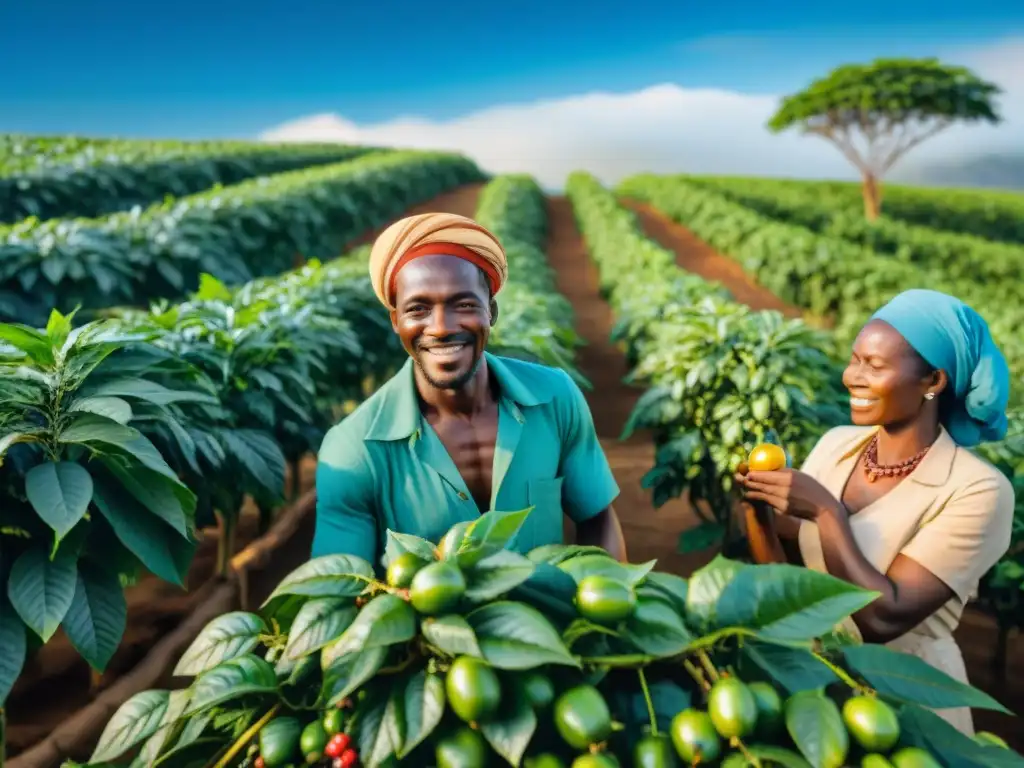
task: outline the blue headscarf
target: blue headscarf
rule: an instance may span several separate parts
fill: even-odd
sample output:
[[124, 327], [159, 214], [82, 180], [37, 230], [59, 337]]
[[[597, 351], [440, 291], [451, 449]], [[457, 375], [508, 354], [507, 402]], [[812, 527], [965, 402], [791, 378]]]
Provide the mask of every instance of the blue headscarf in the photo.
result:
[[894, 327], [931, 366], [946, 372], [955, 400], [948, 413], [943, 414], [943, 424], [957, 444], [971, 448], [982, 442], [1003, 439], [1008, 427], [1006, 411], [1009, 399], [1010, 373], [1004, 357], [992, 339], [986, 322], [977, 312], [956, 298], [934, 290], [912, 289], [901, 293], [876, 312], [872, 318], [882, 320]]

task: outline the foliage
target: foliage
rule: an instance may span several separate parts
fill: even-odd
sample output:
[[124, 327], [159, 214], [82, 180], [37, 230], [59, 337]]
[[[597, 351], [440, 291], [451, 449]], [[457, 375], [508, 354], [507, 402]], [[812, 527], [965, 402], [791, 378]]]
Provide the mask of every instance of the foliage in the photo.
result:
[[[156, 766], [178, 764], [245, 766], [307, 762], [316, 765], [351, 764], [356, 757], [367, 768], [390, 765], [566, 765], [584, 755], [602, 757], [607, 765], [631, 765], [634, 752], [653, 738], [681, 756], [695, 746], [682, 721], [711, 717], [704, 744], [721, 752], [724, 765], [840, 766], [868, 751], [893, 754], [917, 746], [942, 766], [1014, 766], [1024, 762], [1015, 752], [965, 737], [929, 709], [962, 705], [1006, 711], [997, 701], [908, 655], [880, 646], [851, 644], [833, 629], [878, 595], [829, 576], [789, 565], [754, 566], [719, 558], [687, 580], [653, 570], [654, 563], [624, 565], [596, 548], [554, 545], [519, 554], [508, 547], [529, 511], [484, 514], [443, 557], [428, 540], [388, 532], [388, 560], [413, 557], [419, 569], [409, 589], [378, 581], [366, 561], [340, 554], [313, 559], [284, 578], [259, 613], [233, 612], [212, 621], [181, 658], [175, 674], [194, 678], [185, 690], [148, 690], [129, 699], [110, 719], [88, 765]], [[581, 582], [603, 574], [628, 587], [636, 601], [623, 619], [597, 624], [575, 607]], [[433, 587], [423, 575], [440, 567], [461, 574], [466, 585], [440, 614], [423, 615], [413, 607], [418, 593]], [[295, 737], [300, 730], [324, 733], [304, 755]], [[869, 714], [855, 719], [847, 713], [857, 708]]]
[[363, 233], [388, 221], [411, 205], [459, 184], [480, 179], [480, 171], [467, 159], [451, 154], [411, 152], [371, 153], [351, 161], [263, 177], [157, 204], [143, 211], [117, 214], [101, 219], [51, 220], [42, 223], [33, 218], [0, 230], [0, 317], [33, 324], [44, 322], [47, 308], [92, 310], [120, 304], [145, 304], [156, 298], [173, 298], [195, 289], [203, 271], [230, 285], [293, 268], [297, 257], [332, 258]]
[[898, 293], [908, 288], [926, 286], [955, 295], [985, 314], [994, 337], [1007, 358], [1014, 381], [1024, 380], [1024, 340], [1018, 330], [1024, 323], [1024, 305], [1017, 281], [980, 281], [966, 277], [956, 280], [936, 270], [900, 261], [839, 238], [820, 235], [805, 228], [777, 221], [681, 178], [641, 175], [625, 180], [618, 188], [619, 194], [649, 203], [722, 253], [737, 260], [751, 276], [782, 299], [831, 322], [844, 352], [872, 313]]
[[820, 136], [836, 146], [864, 177], [864, 198], [867, 217], [872, 220], [879, 215], [881, 200], [877, 183], [908, 151], [957, 122], [1000, 122], [993, 102], [1000, 90], [995, 84], [984, 81], [964, 67], [944, 65], [935, 59], [879, 59], [867, 65], [842, 65], [801, 92], [784, 98], [777, 112], [768, 122], [768, 129], [778, 133], [798, 125], [803, 133]]
[[108, 323], [95, 323], [72, 329], [71, 318], [54, 312], [44, 332], [20, 325], [0, 325], [0, 615], [0, 705], [7, 696], [19, 672], [28, 648], [47, 642], [61, 625], [73, 645], [94, 669], [103, 670], [119, 644], [125, 626], [126, 610], [120, 580], [130, 580], [143, 568], [168, 581], [182, 585], [195, 547], [195, 494], [184, 485], [144, 433], [141, 424], [182, 432], [177, 404], [216, 405], [212, 389], [184, 363], [118, 331]]
[[493, 232], [505, 248], [509, 264], [509, 279], [498, 298], [500, 314], [491, 339], [494, 349], [504, 355], [523, 358], [565, 369], [581, 384], [587, 383], [573, 363], [575, 349], [582, 343], [573, 328], [573, 315], [570, 303], [555, 287], [554, 275], [544, 250], [547, 232], [547, 210], [543, 192], [533, 177], [517, 174], [498, 176], [485, 186], [479, 198], [475, 219]]
[[14, 222], [30, 216], [46, 219], [57, 217], [97, 217], [159, 201], [168, 196], [182, 197], [219, 185], [230, 185], [254, 177], [347, 160], [369, 152], [370, 148], [339, 145], [265, 144], [250, 142], [108, 142], [101, 144], [88, 143], [74, 154], [38, 158], [27, 168], [13, 168], [0, 157], [0, 222]]
[[1001, 297], [1011, 300], [1022, 295], [1015, 279], [1024, 271], [1024, 246], [990, 241], [976, 236], [944, 232], [909, 224], [883, 216], [874, 222], [867, 222], [847, 205], [834, 199], [825, 198], [813, 188], [792, 187], [785, 181], [687, 177], [687, 180], [718, 193], [767, 217], [805, 227], [824, 236], [848, 241], [871, 249], [875, 252], [938, 271], [952, 281], [985, 282], [991, 292], [1001, 292]]
[[705, 517], [705, 525], [686, 535], [683, 548], [703, 548], [725, 535], [727, 545], [732, 545], [729, 514], [733, 472], [752, 446], [773, 432], [796, 456], [804, 456], [827, 428], [843, 421], [839, 403], [839, 372], [831, 357], [834, 353], [830, 336], [773, 312], [755, 312], [733, 300], [721, 286], [709, 283], [676, 267], [674, 255], [643, 236], [632, 214], [592, 177], [581, 172], [571, 176], [566, 189], [618, 320], [615, 338], [627, 342], [635, 366], [630, 378], [651, 385], [635, 408], [626, 429], [653, 429], [657, 461], [642, 482], [652, 490], [656, 507], [686, 491]]

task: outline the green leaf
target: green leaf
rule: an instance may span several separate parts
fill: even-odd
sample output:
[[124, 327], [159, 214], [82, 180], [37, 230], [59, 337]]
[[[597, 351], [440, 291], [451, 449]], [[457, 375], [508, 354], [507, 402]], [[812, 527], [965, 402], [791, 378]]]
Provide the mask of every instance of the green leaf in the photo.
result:
[[361, 716], [356, 725], [355, 739], [359, 746], [358, 752], [361, 764], [369, 768], [377, 768], [396, 755], [401, 748], [402, 728], [400, 717], [402, 690], [400, 685], [393, 683], [370, 689], [367, 699], [360, 705]]
[[395, 755], [400, 759], [405, 757], [417, 746], [433, 733], [440, 723], [445, 711], [446, 700], [444, 683], [440, 677], [422, 670], [412, 676], [405, 687], [402, 706], [404, 736], [401, 747]]
[[539, 609], [551, 620], [567, 624], [579, 617], [575, 604], [577, 589], [576, 581], [568, 574], [556, 567], [543, 562], [536, 562], [534, 572], [527, 581], [517, 587], [509, 593], [509, 599], [522, 602]]
[[411, 640], [416, 634], [417, 620], [415, 611], [408, 602], [390, 593], [383, 593], [374, 598], [361, 609], [355, 619], [338, 640], [326, 647], [322, 655], [323, 663], [329, 666], [334, 660], [353, 652], [377, 647], [393, 645]]
[[153, 735], [159, 727], [168, 709], [170, 693], [165, 690], [150, 690], [138, 693], [131, 697], [117, 710], [104, 729], [89, 762], [98, 763], [113, 761], [141, 742]]
[[[169, 742], [176, 741], [178, 746], [188, 742], [186, 738], [188, 734], [184, 731], [175, 739], [170, 738], [177, 734], [177, 725], [184, 712], [191, 695], [191, 689], [170, 691], [168, 705], [156, 731], [150, 736], [132, 764], [138, 768], [148, 768], [156, 764], [158, 757], [163, 750], [170, 746]], [[187, 724], [185, 731], [196, 721], [194, 720]], [[199, 738], [200, 733], [194, 737]]]
[[611, 556], [607, 551], [597, 546], [583, 545], [550, 544], [538, 547], [527, 553], [527, 558], [536, 563], [546, 563], [550, 565], [556, 565], [567, 560], [584, 555], [592, 554], [610, 558]]
[[95, 414], [107, 418], [125, 426], [133, 417], [133, 412], [130, 404], [121, 398], [115, 397], [94, 396], [76, 400], [68, 410], [72, 412], [85, 412]]
[[[678, 713], [690, 708], [694, 702], [691, 692], [670, 679], [665, 679], [649, 682], [649, 690], [659, 730], [669, 732], [672, 721]], [[628, 728], [638, 735], [642, 733], [642, 729], [649, 726], [649, 715], [647, 705], [642, 691], [634, 687], [623, 687], [613, 690], [618, 700], [622, 702], [622, 712]]]
[[121, 423], [105, 416], [94, 413], [81, 412], [76, 414], [70, 423], [60, 434], [59, 438], [62, 442], [89, 445], [104, 443], [119, 447], [124, 447], [140, 437], [141, 433], [133, 427]]
[[711, 562], [691, 575], [688, 582], [687, 603], [687, 619], [692, 626], [702, 632], [710, 628], [714, 623], [719, 598], [725, 589], [740, 572], [750, 566], [717, 555]]
[[52, 562], [41, 549], [28, 549], [14, 563], [10, 572], [8, 584], [8, 596], [12, 605], [26, 625], [45, 642], [51, 638], [60, 625], [74, 598], [77, 580], [77, 571], [74, 557], [59, 554]]
[[231, 659], [204, 673], [195, 680], [192, 687], [193, 693], [185, 714], [191, 716], [218, 706], [229, 700], [252, 694], [269, 694], [277, 691], [277, 679], [273, 667], [265, 660], [252, 654], [248, 654]]
[[324, 680], [321, 697], [326, 701], [325, 707], [333, 707], [354, 693], [379, 671], [385, 661], [389, 648], [381, 646], [363, 651], [357, 651], [324, 665]]
[[946, 765], [968, 768], [1024, 768], [1024, 757], [1013, 751], [992, 745], [988, 746], [980, 744], [961, 732], [938, 714], [928, 709], [911, 704], [901, 708], [898, 714], [901, 730], [901, 745], [916, 746], [926, 750]]
[[846, 647], [843, 652], [847, 664], [873, 688], [882, 694], [904, 702], [911, 702], [935, 709], [966, 707], [991, 710], [1012, 714], [1006, 707], [984, 692], [954, 679], [917, 656], [897, 651], [882, 645], [865, 644]]
[[426, 641], [441, 651], [455, 657], [463, 655], [468, 655], [483, 658], [483, 653], [479, 646], [475, 633], [468, 623], [462, 616], [452, 614], [444, 616], [425, 618], [421, 625], [421, 631]]
[[579, 663], [566, 648], [557, 631], [539, 611], [521, 603], [500, 601], [478, 608], [465, 617], [476, 636], [484, 658], [495, 668], [510, 670], [531, 669], [547, 664], [554, 664], [578, 667]]
[[27, 643], [24, 625], [10, 604], [5, 594], [0, 593], [0, 708], [2, 708], [21, 671], [26, 657]]
[[46, 326], [46, 334], [54, 348], [61, 349], [68, 338], [72, 330], [71, 317], [63, 315], [56, 309], [52, 309]]
[[165, 406], [170, 404], [188, 402], [200, 404], [219, 405], [218, 399], [212, 395], [193, 390], [174, 391], [155, 382], [143, 379], [121, 379], [106, 382], [89, 390], [89, 396], [109, 396], [139, 399], [157, 405]]
[[283, 654], [285, 658], [298, 659], [320, 649], [337, 638], [351, 625], [360, 611], [350, 600], [338, 598], [320, 598], [308, 601], [301, 608], [290, 629], [288, 643]]
[[139, 514], [139, 503], [124, 489], [102, 477], [95, 477], [93, 501], [103, 516], [107, 519], [120, 542], [137, 557], [147, 569], [164, 580], [182, 587], [196, 546], [195, 540], [181, 537], [161, 521], [150, 515]]
[[252, 613], [240, 611], [233, 611], [220, 616], [209, 622], [180, 658], [173, 672], [174, 676], [196, 676], [204, 673], [227, 661], [250, 653], [259, 644], [259, 635], [269, 631], [267, 625], [261, 617]]
[[283, 492], [286, 460], [277, 442], [268, 434], [258, 430], [248, 429], [244, 430], [224, 430], [220, 433], [228, 451], [258, 484], [275, 496], [280, 496]]
[[583, 555], [561, 562], [557, 567], [571, 576], [578, 582], [587, 576], [596, 575], [604, 576], [635, 586], [641, 582], [651, 571], [656, 563], [655, 559], [643, 564], [623, 564], [605, 555]]
[[55, 532], [58, 543], [84, 516], [93, 495], [93, 480], [88, 470], [79, 464], [67, 461], [55, 462], [47, 461], [33, 467], [25, 474], [25, 490], [29, 501], [36, 512]]
[[771, 745], [753, 744], [746, 747], [749, 753], [766, 764], [783, 768], [811, 768], [810, 764], [798, 754], [786, 748]]
[[844, 765], [849, 751], [849, 737], [837, 704], [819, 691], [805, 691], [792, 695], [785, 703], [785, 721], [788, 732], [801, 753], [814, 768], [838, 768]]
[[124, 467], [120, 460], [109, 457], [102, 457], [101, 462], [114, 476], [119, 484], [146, 508], [169, 525], [180, 535], [187, 538], [190, 534], [190, 520], [196, 508], [196, 495], [176, 479], [169, 479], [161, 473], [136, 465], [129, 468]]
[[46, 335], [26, 325], [13, 323], [0, 323], [0, 341], [5, 341], [21, 351], [25, 352], [34, 363], [41, 366], [52, 366], [54, 362], [53, 345]]
[[763, 637], [791, 641], [808, 640], [831, 631], [837, 624], [878, 597], [879, 593], [865, 590], [841, 579], [806, 568], [791, 565], [771, 564], [741, 570], [722, 591], [715, 607], [715, 623], [720, 627], [741, 625], [755, 630]]
[[685, 625], [682, 617], [670, 604], [658, 599], [639, 598], [633, 614], [627, 621], [623, 636], [644, 653], [653, 656], [667, 656], [681, 653], [694, 639]]
[[462, 565], [478, 561], [503, 549], [513, 541], [534, 507], [515, 512], [487, 512], [469, 526], [455, 555], [457, 562]]
[[500, 716], [480, 725], [480, 731], [491, 747], [511, 765], [518, 766], [537, 728], [537, 717], [520, 685], [505, 686], [507, 692], [500, 712]]
[[69, 640], [93, 669], [103, 672], [118, 647], [126, 627], [127, 605], [119, 578], [114, 572], [104, 570], [84, 562], [79, 562], [74, 597], [62, 623]]
[[492, 600], [501, 596], [528, 580], [534, 571], [534, 564], [524, 556], [508, 550], [501, 550], [465, 570], [465, 575], [467, 583], [466, 598], [474, 602], [483, 602]]
[[299, 595], [311, 597], [355, 597], [362, 593], [373, 580], [373, 568], [367, 561], [348, 555], [334, 554], [312, 559], [293, 571], [283, 579], [263, 605], [265, 606], [276, 597], [283, 595]]
[[822, 688], [839, 681], [836, 675], [807, 649], [774, 645], [769, 643], [763, 643], [748, 639], [743, 645], [741, 653], [752, 661], [772, 680], [776, 681], [791, 693]]
[[688, 583], [686, 579], [672, 574], [660, 572], [650, 572], [644, 582], [637, 590], [637, 595], [648, 595], [660, 598], [671, 604], [681, 615], [686, 616], [686, 601], [688, 590]]
[[388, 529], [387, 534], [385, 556], [385, 564], [389, 565], [399, 556], [406, 553], [413, 553], [425, 561], [430, 562], [436, 560], [436, 548], [431, 542], [416, 536], [395, 532]]
[[725, 530], [720, 523], [703, 521], [695, 527], [684, 530], [680, 535], [678, 540], [677, 549], [680, 553], [687, 554], [703, 551], [713, 546], [717, 546], [722, 542]]

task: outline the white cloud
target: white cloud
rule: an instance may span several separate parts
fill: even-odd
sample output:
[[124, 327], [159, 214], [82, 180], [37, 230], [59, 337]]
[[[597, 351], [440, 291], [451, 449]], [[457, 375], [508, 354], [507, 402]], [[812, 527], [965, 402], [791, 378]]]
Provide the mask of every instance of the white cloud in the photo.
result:
[[[336, 114], [309, 115], [267, 130], [260, 138], [278, 141], [334, 141], [396, 147], [446, 149], [464, 152], [489, 172], [529, 172], [548, 188], [559, 189], [570, 171], [585, 168], [609, 184], [635, 172], [686, 172], [822, 178], [854, 178], [854, 172], [838, 151], [824, 141], [794, 133], [771, 135], [763, 126], [778, 104], [777, 95], [754, 95], [720, 90], [687, 88], [667, 83], [624, 94], [591, 93], [553, 100], [495, 106], [443, 122], [408, 116], [376, 124], [359, 125]], [[906, 165], [1006, 149], [1024, 148], [1024, 38], [1013, 38], [987, 47], [950, 52], [946, 58], [967, 64], [1006, 89], [1001, 104], [1005, 122], [999, 127], [956, 127], [929, 141], [907, 156]]]

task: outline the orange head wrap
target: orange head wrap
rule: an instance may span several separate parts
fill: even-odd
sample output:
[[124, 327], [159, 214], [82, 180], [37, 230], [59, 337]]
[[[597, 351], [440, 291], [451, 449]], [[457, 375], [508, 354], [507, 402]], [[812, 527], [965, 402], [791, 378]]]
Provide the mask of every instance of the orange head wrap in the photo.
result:
[[372, 247], [369, 269], [374, 290], [380, 301], [390, 310], [394, 309], [395, 286], [399, 270], [413, 259], [427, 255], [449, 255], [464, 259], [482, 269], [489, 281], [492, 295], [496, 295], [507, 281], [507, 262], [503, 247], [492, 233], [471, 219], [456, 214], [428, 213], [403, 218], [390, 226], [379, 236]]

